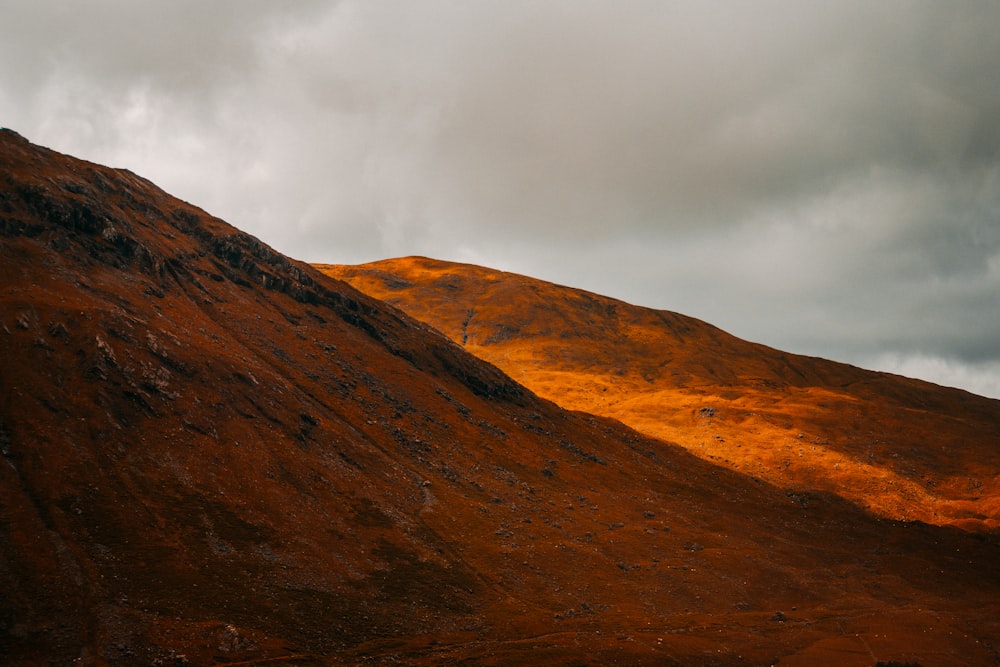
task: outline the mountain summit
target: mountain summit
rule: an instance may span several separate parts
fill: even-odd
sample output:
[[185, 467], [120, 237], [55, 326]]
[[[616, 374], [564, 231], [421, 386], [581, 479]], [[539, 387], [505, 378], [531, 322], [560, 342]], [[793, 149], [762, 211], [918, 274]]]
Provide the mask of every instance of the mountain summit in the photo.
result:
[[653, 310], [534, 279], [475, 266], [418, 258], [404, 258], [357, 266], [319, 266], [322, 270], [433, 325], [472, 353], [496, 365], [533, 390], [567, 408], [613, 417], [648, 435], [680, 444], [696, 455], [792, 490], [817, 490], [836, 493], [882, 516], [988, 531], [1000, 527], [1000, 401], [889, 374], [873, 372], [822, 359], [791, 354], [741, 340], [699, 320], [671, 312]]
[[0, 660], [10, 665], [406, 664], [871, 665], [877, 661], [992, 665], [1000, 638], [1000, 546], [985, 536], [926, 524], [885, 520], [830, 493], [789, 496], [784, 488], [698, 458], [670, 442], [645, 436], [613, 420], [560, 408], [402, 312], [288, 257], [127, 171], [103, 167], [35, 146], [11, 131], [0, 131]]

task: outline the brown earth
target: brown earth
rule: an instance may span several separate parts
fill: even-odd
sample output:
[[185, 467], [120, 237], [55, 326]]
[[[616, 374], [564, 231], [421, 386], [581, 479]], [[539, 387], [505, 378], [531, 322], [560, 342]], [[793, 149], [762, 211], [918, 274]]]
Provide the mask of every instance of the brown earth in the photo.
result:
[[525, 664], [590, 665], [870, 665], [891, 661], [938, 665], [992, 665], [1000, 659], [1000, 547], [990, 535], [875, 516], [831, 493], [790, 495], [778, 486], [702, 459], [608, 419], [560, 409], [406, 315], [271, 249], [128, 172], [101, 167], [36, 147], [10, 131], [0, 135], [0, 665]]
[[791, 354], [741, 340], [699, 320], [675, 313], [637, 307], [617, 300], [501, 271], [422, 258], [404, 258], [357, 266], [318, 265], [321, 270], [402, 309], [439, 330], [477, 356], [492, 363], [535, 392], [567, 408], [615, 418], [645, 434], [679, 444], [698, 456], [795, 492], [818, 490], [836, 493], [882, 516], [986, 531], [1000, 526], [1000, 401], [889, 374], [873, 372], [817, 358]]

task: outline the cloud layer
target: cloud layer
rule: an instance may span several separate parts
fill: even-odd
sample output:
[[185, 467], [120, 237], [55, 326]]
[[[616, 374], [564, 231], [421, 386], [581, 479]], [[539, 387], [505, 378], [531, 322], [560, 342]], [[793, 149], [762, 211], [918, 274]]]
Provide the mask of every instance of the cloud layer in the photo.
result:
[[410, 253], [477, 262], [700, 317], [742, 336], [778, 347], [930, 379], [1000, 398], [1000, 78], [999, 5], [993, 2], [596, 2], [268, 2], [260, 0], [154, 3], [102, 0], [68, 3], [0, 0], [0, 123], [52, 148], [132, 169], [292, 255], [306, 260], [351, 263]]

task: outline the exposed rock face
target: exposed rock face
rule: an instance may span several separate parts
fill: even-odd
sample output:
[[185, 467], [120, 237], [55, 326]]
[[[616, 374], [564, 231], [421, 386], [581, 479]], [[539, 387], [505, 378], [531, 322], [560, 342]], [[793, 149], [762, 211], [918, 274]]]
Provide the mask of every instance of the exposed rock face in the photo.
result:
[[738, 339], [706, 323], [675, 313], [641, 308], [609, 298], [495, 270], [422, 258], [404, 258], [357, 266], [319, 266], [322, 270], [421, 319], [537, 392], [567, 408], [613, 417], [648, 435], [678, 443], [700, 457], [791, 489], [810, 489], [836, 493], [883, 516], [989, 532], [1000, 524], [1000, 401], [889, 374], [871, 372], [840, 363], [788, 353]]
[[403, 313], [287, 257], [133, 175], [63, 156], [0, 130], [0, 662], [5, 664], [192, 665], [272, 661], [277, 664], [438, 663], [519, 664], [766, 664], [778, 658], [823, 663], [867, 648], [864, 659], [988, 664], [1000, 639], [1000, 550], [992, 541], [947, 528], [883, 521], [831, 495], [811, 494], [807, 504], [764, 482], [715, 466], [609, 420], [561, 410]]

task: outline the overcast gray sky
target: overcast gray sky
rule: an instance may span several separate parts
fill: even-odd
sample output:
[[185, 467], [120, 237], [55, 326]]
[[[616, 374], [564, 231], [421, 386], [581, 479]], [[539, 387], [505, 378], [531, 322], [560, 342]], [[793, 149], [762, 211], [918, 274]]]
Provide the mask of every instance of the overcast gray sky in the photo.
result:
[[698, 317], [745, 338], [783, 349], [910, 375], [1000, 398], [1000, 1], [858, 1], [451, 1], [89, 0], [0, 0], [0, 124], [62, 152], [135, 171], [299, 260], [349, 264], [414, 253], [487, 265]]

